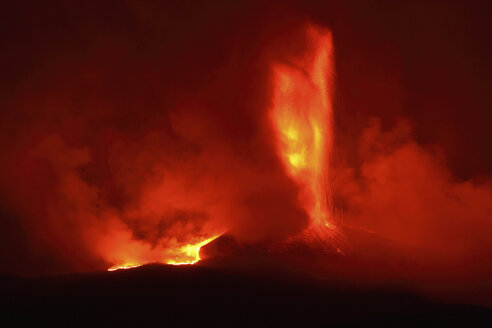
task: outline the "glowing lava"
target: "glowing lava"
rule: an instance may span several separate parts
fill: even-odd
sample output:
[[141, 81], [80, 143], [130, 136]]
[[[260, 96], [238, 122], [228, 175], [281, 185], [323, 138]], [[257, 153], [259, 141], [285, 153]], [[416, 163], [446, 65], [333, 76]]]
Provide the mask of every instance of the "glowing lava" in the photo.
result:
[[333, 142], [331, 89], [332, 85], [333, 60], [332, 55], [333, 49], [331, 32], [326, 30], [311, 27], [307, 29], [308, 40], [305, 56], [299, 60], [291, 60], [288, 64], [280, 63], [273, 66], [273, 81], [274, 85], [273, 104], [270, 113], [273, 127], [277, 137], [277, 149], [288, 174], [300, 187], [300, 200], [311, 219], [310, 229], [318, 232], [335, 228], [330, 213], [328, 183], [329, 158]]
[[164, 263], [174, 265], [191, 265], [196, 263], [201, 260], [200, 253], [200, 248], [208, 244], [220, 236], [222, 234], [219, 234], [212, 237], [202, 241], [198, 243], [190, 244], [178, 247], [165, 250], [161, 258], [153, 261], [146, 258], [139, 263], [134, 261], [121, 264], [115, 265], [109, 268], [108, 271], [114, 271], [122, 269], [129, 269], [141, 266], [141, 265], [154, 262], [157, 263]]
[[180, 248], [178, 253], [175, 258], [175, 259], [167, 261], [167, 264], [178, 265], [187, 265], [194, 264], [201, 260], [200, 255], [200, 248], [208, 244], [220, 236], [221, 235], [216, 236], [212, 237], [201, 242], [196, 244], [189, 244]]
[[122, 265], [116, 265], [111, 267], [106, 270], [110, 271], [114, 271], [122, 269], [129, 269], [137, 267], [141, 266], [139, 265], [141, 264], [130, 263], [126, 263]]

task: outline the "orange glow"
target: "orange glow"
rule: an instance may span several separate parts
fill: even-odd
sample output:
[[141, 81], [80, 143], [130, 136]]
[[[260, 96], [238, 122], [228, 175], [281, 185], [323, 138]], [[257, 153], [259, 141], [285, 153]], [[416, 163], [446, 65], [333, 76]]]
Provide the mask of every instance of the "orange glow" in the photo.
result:
[[189, 265], [194, 264], [201, 260], [200, 255], [200, 248], [208, 244], [220, 236], [221, 235], [219, 235], [212, 237], [201, 242], [196, 244], [189, 244], [179, 248], [179, 252], [174, 259], [167, 261], [167, 264], [178, 265]]
[[332, 86], [331, 74], [333, 70], [332, 53], [332, 40], [331, 33], [326, 30], [310, 27], [307, 31], [308, 43], [305, 56], [300, 60], [289, 60], [289, 64], [280, 63], [274, 66], [273, 71], [274, 90], [273, 103], [270, 113], [273, 127], [276, 134], [278, 152], [288, 174], [298, 185], [301, 191], [299, 196], [303, 206], [311, 218], [310, 230], [318, 234], [322, 231], [331, 230], [335, 227], [330, 213], [328, 183], [329, 158], [333, 142], [331, 90]]
[[125, 258], [129, 261], [120, 261], [123, 263], [112, 266], [107, 271], [113, 271], [121, 269], [128, 269], [137, 267], [149, 263], [163, 263], [175, 265], [191, 265], [196, 263], [201, 260], [200, 255], [200, 249], [220, 236], [222, 234], [219, 234], [197, 243], [187, 244], [183, 246], [167, 247], [157, 247], [153, 249], [145, 247], [143, 244], [135, 241], [129, 241], [128, 248], [130, 251], [120, 255], [120, 258]]
[[109, 271], [114, 271], [122, 269], [129, 269], [137, 267], [141, 266], [139, 265], [141, 264], [130, 263], [126, 263], [122, 265], [116, 265], [111, 267], [106, 270]]

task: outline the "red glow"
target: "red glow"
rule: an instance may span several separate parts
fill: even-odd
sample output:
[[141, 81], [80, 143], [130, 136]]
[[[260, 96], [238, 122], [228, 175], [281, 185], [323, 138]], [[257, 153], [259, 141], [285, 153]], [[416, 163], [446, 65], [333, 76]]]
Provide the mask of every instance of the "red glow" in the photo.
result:
[[[211, 266], [223, 253], [274, 253], [273, 249], [319, 252], [312, 244], [342, 249], [345, 256], [322, 253], [316, 260], [306, 259], [302, 266], [317, 274], [327, 273], [315, 264], [330, 262], [329, 256], [350, 262], [355, 273], [363, 262], [372, 270], [394, 261], [387, 271], [414, 282], [435, 274], [439, 282], [454, 278], [489, 288], [492, 269], [488, 256], [492, 251], [492, 207], [490, 114], [487, 65], [489, 36], [464, 4], [416, 5], [373, 6], [316, 1], [301, 5], [274, 1], [263, 13], [254, 3], [238, 1], [200, 6], [198, 11], [160, 1], [111, 3], [108, 8], [80, 3], [82, 10], [70, 2], [54, 11], [18, 8], [1, 21], [8, 33], [3, 57], [1, 109], [0, 228], [1, 272], [17, 274], [44, 274], [125, 269], [149, 263], [191, 265], [207, 257]], [[286, 266], [295, 265], [297, 260], [288, 257]], [[343, 247], [334, 243], [343, 234]], [[377, 279], [377, 273], [369, 272], [366, 277]], [[230, 258], [251, 264], [237, 255]], [[449, 280], [443, 289], [455, 287]], [[273, 255], [283, 260], [286, 253]]]

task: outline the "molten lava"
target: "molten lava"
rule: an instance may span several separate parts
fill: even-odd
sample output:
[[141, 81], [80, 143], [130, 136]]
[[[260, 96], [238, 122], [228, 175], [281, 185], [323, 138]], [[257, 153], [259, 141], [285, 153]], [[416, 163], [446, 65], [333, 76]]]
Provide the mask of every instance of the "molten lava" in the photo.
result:
[[141, 266], [141, 264], [130, 263], [126, 263], [122, 265], [116, 265], [111, 267], [106, 270], [110, 271], [114, 271], [122, 269], [129, 269]]
[[[161, 258], [154, 262], [169, 264], [174, 265], [191, 265], [196, 263], [201, 260], [200, 253], [200, 248], [208, 244], [220, 236], [220, 234], [197, 243], [189, 244], [182, 246], [170, 249], [165, 249], [165, 254]], [[137, 267], [150, 262], [147, 258], [140, 263], [131, 262], [115, 265], [109, 268], [108, 267], [108, 271], [113, 271], [121, 269], [129, 269]]]
[[333, 70], [332, 49], [332, 37], [330, 31], [311, 27], [307, 29], [308, 43], [305, 56], [300, 60], [293, 60], [288, 63], [280, 63], [274, 66], [273, 71], [274, 88], [273, 105], [270, 112], [272, 124], [277, 138], [277, 147], [279, 155], [289, 176], [296, 182], [300, 189], [300, 200], [304, 208], [310, 217], [311, 223], [308, 230], [318, 236], [331, 231], [335, 228], [330, 210], [328, 178], [329, 158], [333, 142], [331, 89], [332, 85], [331, 74]]
[[200, 251], [201, 247], [205, 246], [220, 236], [221, 235], [219, 235], [212, 237], [201, 242], [196, 244], [189, 244], [179, 248], [179, 252], [174, 259], [167, 261], [167, 264], [177, 265], [181, 265], [194, 264], [201, 260], [200, 255]]

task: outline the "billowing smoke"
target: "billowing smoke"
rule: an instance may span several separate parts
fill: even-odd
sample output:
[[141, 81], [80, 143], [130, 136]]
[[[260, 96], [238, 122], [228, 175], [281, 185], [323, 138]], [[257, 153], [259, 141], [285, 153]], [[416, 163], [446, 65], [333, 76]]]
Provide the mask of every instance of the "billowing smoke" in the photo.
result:
[[[6, 110], [2, 120], [2, 207], [5, 224], [3, 243], [5, 271], [29, 273], [75, 271], [106, 268], [111, 264], [161, 262], [174, 257], [176, 249], [227, 232], [239, 240], [247, 242], [282, 240], [303, 230], [308, 224], [307, 214], [298, 202], [298, 187], [286, 175], [276, 154], [267, 116], [270, 100], [269, 61], [281, 58], [286, 49], [279, 49], [278, 43], [262, 44], [267, 38], [289, 37], [291, 47], [302, 50], [304, 42], [300, 23], [283, 30], [285, 25], [258, 27], [241, 15], [243, 7], [231, 8], [225, 13], [214, 10], [212, 17], [188, 15], [184, 21], [172, 15], [181, 13], [184, 8], [156, 8], [134, 4], [116, 7], [109, 18], [106, 10], [93, 11], [91, 5], [81, 5], [64, 9], [78, 11], [78, 18], [50, 16], [42, 10], [31, 17], [33, 26], [41, 20], [45, 23], [33, 40], [22, 40], [23, 33], [13, 39], [20, 44], [35, 47], [37, 54], [21, 52], [24, 69], [13, 70], [9, 93], [1, 104]], [[64, 30], [58, 30], [59, 24], [68, 24]], [[290, 30], [299, 31], [293, 39]]]
[[358, 152], [361, 164], [355, 167], [340, 165], [335, 170], [334, 186], [347, 238], [346, 255], [355, 258], [355, 269], [349, 272], [358, 279], [380, 282], [389, 279], [402, 279], [410, 282], [426, 293], [448, 301], [480, 303], [490, 305], [490, 276], [492, 268], [488, 259], [492, 251], [492, 240], [489, 235], [492, 228], [492, 183], [490, 178], [459, 180], [451, 173], [441, 148], [437, 146], [421, 146], [412, 136], [412, 127], [409, 121], [402, 119], [390, 130], [384, 130], [379, 119], [373, 118], [360, 137]]
[[422, 147], [411, 136], [411, 124], [405, 120], [400, 120], [395, 127], [388, 131], [383, 131], [379, 120], [374, 118], [362, 134], [358, 151], [362, 162], [357, 171], [352, 168], [340, 167], [335, 174], [346, 226], [364, 229], [409, 248], [418, 249], [419, 256], [439, 259], [443, 261], [463, 261], [472, 257], [476, 257], [492, 250], [492, 242], [488, 233], [492, 227], [490, 216], [492, 212], [492, 184], [490, 179], [458, 181], [450, 172], [440, 147]]

